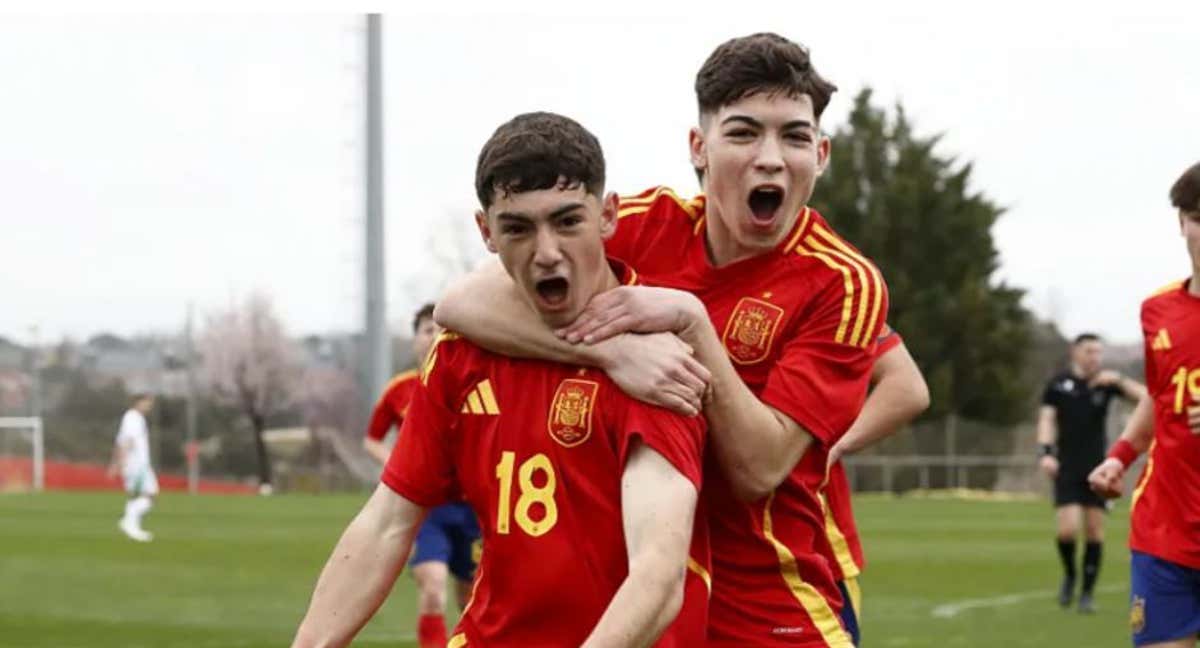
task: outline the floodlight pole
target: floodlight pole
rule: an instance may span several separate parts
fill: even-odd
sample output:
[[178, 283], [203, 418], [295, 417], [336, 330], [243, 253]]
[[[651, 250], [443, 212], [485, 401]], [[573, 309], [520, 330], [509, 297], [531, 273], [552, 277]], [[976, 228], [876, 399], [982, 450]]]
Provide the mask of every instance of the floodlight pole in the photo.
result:
[[371, 403], [386, 385], [392, 368], [390, 338], [387, 327], [386, 312], [383, 163], [382, 67], [381, 14], [368, 14], [366, 24], [366, 130], [365, 135], [366, 171], [365, 294], [365, 331], [364, 342], [365, 364], [364, 397], [367, 403]]

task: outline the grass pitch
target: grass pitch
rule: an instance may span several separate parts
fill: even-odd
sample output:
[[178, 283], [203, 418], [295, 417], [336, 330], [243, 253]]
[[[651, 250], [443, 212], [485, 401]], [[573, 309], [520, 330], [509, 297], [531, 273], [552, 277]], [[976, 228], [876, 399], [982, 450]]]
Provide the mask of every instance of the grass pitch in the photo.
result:
[[[0, 494], [0, 645], [13, 648], [286, 647], [305, 609], [315, 579], [339, 534], [367, 496], [279, 496], [270, 498], [164, 495], [145, 521], [157, 538], [150, 544], [131, 543], [115, 527], [124, 502], [119, 494]], [[1046, 503], [859, 497], [855, 504], [870, 563], [863, 578], [865, 647], [1128, 647], [1128, 593], [1127, 509], [1119, 507], [1110, 520], [1096, 616], [1061, 610], [1053, 603], [1060, 570], [1054, 546], [1052, 508]], [[412, 581], [404, 574], [386, 604], [360, 635], [354, 646], [411, 648], [415, 602]]]

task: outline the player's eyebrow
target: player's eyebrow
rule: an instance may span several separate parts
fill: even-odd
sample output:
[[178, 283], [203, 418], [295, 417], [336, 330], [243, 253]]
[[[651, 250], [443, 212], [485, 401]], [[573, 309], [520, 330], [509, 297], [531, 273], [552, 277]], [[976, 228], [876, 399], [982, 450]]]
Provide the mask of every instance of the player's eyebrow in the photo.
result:
[[497, 221], [508, 221], [529, 222], [533, 219], [524, 213], [516, 212], [502, 212], [496, 215]]
[[[580, 208], [585, 207], [583, 203], [578, 201], [574, 201], [558, 207], [547, 215], [547, 219], [551, 220]], [[497, 221], [501, 220], [529, 222], [535, 219], [528, 214], [521, 212], [502, 212], [496, 215]]]
[[[745, 115], [732, 115], [721, 121], [722, 125], [734, 122], [740, 122], [755, 128], [762, 129], [765, 125], [758, 120]], [[783, 123], [782, 130], [789, 130], [801, 128], [814, 128], [813, 123], [807, 120], [801, 119], [797, 119]]]
[[574, 211], [585, 206], [582, 202], [575, 201], [564, 205], [557, 208], [548, 215], [548, 219], [554, 219], [558, 217]]
[[722, 120], [721, 125], [725, 125], [734, 122], [740, 122], [755, 128], [762, 128], [763, 124], [759, 121], [751, 117], [744, 115], [732, 115]]

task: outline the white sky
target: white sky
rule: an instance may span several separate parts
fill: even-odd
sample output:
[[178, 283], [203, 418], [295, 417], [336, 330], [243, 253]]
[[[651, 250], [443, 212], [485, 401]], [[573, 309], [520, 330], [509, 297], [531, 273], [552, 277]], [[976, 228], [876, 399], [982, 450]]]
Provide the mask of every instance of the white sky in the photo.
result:
[[[1189, 270], [1165, 193], [1176, 175], [1200, 157], [1200, 66], [1196, 65], [1200, 3], [1139, 2], [1114, 11], [1095, 4], [1009, 3], [987, 10], [945, 2], [859, 3], [732, 3], [719, 12], [690, 2], [686, 13], [665, 8], [635, 12], [635, 6], [567, 11], [556, 3], [506, 2], [507, 14], [394, 13], [385, 15], [388, 318], [401, 330], [417, 301], [435, 296], [429, 249], [448, 249], [470, 232], [475, 155], [495, 126], [518, 112], [545, 108], [572, 116], [596, 133], [607, 151], [611, 189], [629, 193], [657, 183], [695, 189], [684, 143], [695, 112], [690, 83], [710, 49], [731, 36], [775, 30], [811, 47], [817, 67], [841, 87], [824, 119], [826, 128], [843, 122], [852, 96], [865, 84], [875, 88], [877, 101], [902, 100], [919, 133], [946, 132], [941, 151], [975, 163], [974, 188], [1010, 209], [994, 232], [1004, 260], [1000, 276], [1029, 290], [1028, 306], [1058, 318], [1067, 334], [1093, 328], [1120, 342], [1138, 338], [1137, 308], [1144, 294]], [[273, 296], [292, 332], [355, 330], [362, 320], [362, 18], [350, 15], [123, 15], [4, 16], [0, 31], [0, 335], [27, 341], [35, 324], [42, 339], [178, 329], [190, 300], [203, 313], [259, 289]]]

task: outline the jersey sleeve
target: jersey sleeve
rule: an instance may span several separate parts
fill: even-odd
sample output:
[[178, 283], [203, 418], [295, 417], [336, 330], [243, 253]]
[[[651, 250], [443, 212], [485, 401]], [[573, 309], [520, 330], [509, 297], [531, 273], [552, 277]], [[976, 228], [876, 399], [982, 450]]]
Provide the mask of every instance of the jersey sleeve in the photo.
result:
[[886, 286], [880, 277], [877, 286], [881, 306], [877, 320], [861, 339], [869, 342], [856, 344], [838, 332], [843, 329], [845, 294], [839, 281], [836, 288], [826, 289], [810, 317], [784, 345], [780, 358], [772, 369], [760, 397], [764, 403], [785, 414], [828, 447], [842, 435], [858, 415], [865, 400], [876, 355], [876, 343], [886, 320], [888, 305]]
[[122, 445], [127, 443], [137, 436], [138, 430], [137, 431], [138, 423], [135, 416], [130, 412], [126, 412], [122, 417], [116, 437], [117, 444]]
[[452, 430], [456, 424], [456, 416], [448, 405], [448, 395], [454, 392], [458, 379], [453, 369], [457, 362], [444, 360], [434, 363], [437, 356], [431, 353], [426, 373], [416, 386], [396, 444], [383, 471], [382, 480], [392, 490], [419, 505], [433, 507], [451, 500], [457, 496], [459, 489], [450, 443]]
[[605, 250], [607, 255], [619, 259], [636, 267], [638, 263], [638, 241], [641, 225], [650, 206], [636, 202], [647, 194], [639, 194], [638, 196], [622, 197], [620, 202], [615, 232], [610, 238], [605, 241]]
[[378, 441], [382, 441], [391, 427], [402, 422], [391, 402], [388, 391], [377, 403], [372, 413], [367, 430], [366, 437]]
[[699, 417], [686, 417], [627, 398], [623, 398], [623, 412], [616, 418], [617, 433], [621, 443], [619, 450], [620, 464], [624, 466], [635, 441], [640, 441], [660, 454], [700, 490], [702, 486], [702, 471], [706, 429], [703, 419]]
[[1043, 405], [1053, 407], [1059, 407], [1059, 393], [1056, 388], [1057, 380], [1053, 378], [1046, 384], [1043, 392], [1041, 401]]
[[885, 323], [877, 339], [876, 358], [880, 358], [893, 349], [901, 345], [903, 341], [899, 333]]
[[1146, 387], [1151, 399], [1155, 398], [1159, 391], [1159, 375], [1157, 370], [1156, 355], [1153, 350], [1153, 330], [1150, 303], [1149, 299], [1142, 303], [1140, 316], [1143, 332], [1144, 376]]

